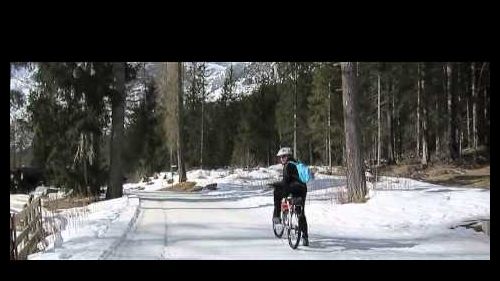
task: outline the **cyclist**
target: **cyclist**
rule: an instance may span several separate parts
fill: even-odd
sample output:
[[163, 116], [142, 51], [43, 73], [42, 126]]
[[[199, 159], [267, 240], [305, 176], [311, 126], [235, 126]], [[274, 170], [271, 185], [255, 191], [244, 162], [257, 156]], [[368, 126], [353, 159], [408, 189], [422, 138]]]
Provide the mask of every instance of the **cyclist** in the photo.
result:
[[303, 246], [309, 246], [308, 235], [308, 228], [305, 213], [305, 201], [307, 192], [307, 188], [306, 184], [300, 181], [296, 166], [289, 161], [297, 162], [293, 157], [292, 149], [289, 147], [283, 147], [278, 151], [277, 156], [280, 157], [280, 161], [283, 166], [283, 178], [281, 181], [270, 184], [274, 187], [274, 201], [273, 222], [277, 223], [281, 223], [280, 213], [281, 215], [281, 200], [290, 194], [295, 197], [302, 197], [303, 202], [302, 205], [302, 212], [299, 218], [299, 228], [301, 229], [303, 240]]

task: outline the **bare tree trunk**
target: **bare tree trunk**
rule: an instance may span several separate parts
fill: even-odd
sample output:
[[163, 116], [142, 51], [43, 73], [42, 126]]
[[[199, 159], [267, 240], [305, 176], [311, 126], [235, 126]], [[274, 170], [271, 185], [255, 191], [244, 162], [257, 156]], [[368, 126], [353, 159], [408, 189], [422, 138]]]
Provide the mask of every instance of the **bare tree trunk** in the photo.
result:
[[170, 145], [169, 149], [170, 151], [169, 158], [170, 170], [172, 170], [172, 168], [174, 161], [173, 151], [173, 147], [172, 146], [174, 145]]
[[378, 75], [378, 130], [377, 149], [377, 165], [380, 166], [381, 145], [381, 110], [380, 105], [381, 89], [380, 91], [381, 85], [381, 81], [380, 72]]
[[204, 131], [204, 98], [203, 98], [201, 106], [201, 114], [202, 118], [201, 119], [201, 137], [200, 154], [200, 168], [203, 169], [203, 149]]
[[186, 177], [183, 148], [183, 112], [182, 63], [180, 62], [166, 62], [165, 90], [164, 92], [167, 101], [170, 105], [170, 117], [164, 120], [172, 132], [167, 131], [167, 138], [171, 138], [172, 146], [175, 146], [177, 157], [177, 170], [179, 174], [179, 182], [186, 182]]
[[402, 160], [402, 152], [403, 154], [402, 147], [402, 135], [401, 130], [400, 113], [398, 109], [397, 114], [397, 127], [398, 135], [397, 139], [398, 153], [398, 162]]
[[324, 144], [323, 142], [324, 147], [323, 156], [321, 157], [322, 159], [322, 163], [323, 165], [327, 165], [328, 153], [328, 129], [327, 122], [325, 122], [324, 131], [324, 140], [323, 138]]
[[178, 108], [177, 113], [178, 131], [177, 144], [178, 164], [179, 174], [179, 182], [184, 182], [187, 180], [185, 168], [183, 146], [184, 148], [183, 129], [183, 84], [182, 71], [183, 67], [182, 66], [182, 62], [176, 62], [178, 63], [173, 63], [172, 68], [175, 69], [176, 67], [177, 83], [177, 96], [178, 94], [177, 105]]
[[448, 116], [449, 154], [451, 160], [455, 161], [458, 157], [458, 144], [456, 131], [457, 125], [457, 104], [456, 100], [457, 96], [456, 90], [458, 87], [457, 80], [456, 78], [459, 67], [453, 63], [448, 63], [447, 67], [448, 77], [448, 106], [449, 116]]
[[294, 64], [295, 77], [294, 86], [294, 100], [293, 104], [294, 122], [294, 145], [293, 154], [295, 159], [297, 159], [297, 66], [298, 65]]
[[421, 79], [421, 91], [423, 104], [422, 105], [422, 154], [421, 163], [425, 168], [428, 164], [428, 143], [427, 136], [428, 138], [427, 125], [427, 105], [426, 98], [427, 96], [425, 90], [425, 68], [421, 70], [420, 74], [421, 74], [419, 78]]
[[419, 158], [420, 156], [420, 138], [421, 140], [420, 131], [420, 109], [421, 105], [420, 105], [421, 85], [421, 78], [420, 63], [418, 63], [417, 66], [417, 114], [417, 122], [416, 126], [417, 132], [417, 146], [416, 157]]
[[486, 124], [487, 119], [488, 121], [487, 114], [487, 105], [488, 107], [487, 98], [488, 100], [487, 95], [486, 87], [485, 86], [483, 91], [484, 103], [484, 119]]
[[324, 143], [324, 150], [323, 163], [324, 165], [328, 165], [328, 127], [326, 124], [325, 128]]
[[427, 138], [426, 134], [427, 130], [427, 124], [426, 119], [427, 111], [425, 107], [423, 109], [423, 115], [422, 128], [423, 132], [422, 141], [422, 153], [421, 164], [425, 166], [429, 165], [428, 164], [428, 156], [427, 158], [428, 153]]
[[451, 159], [452, 158], [451, 153], [451, 125], [452, 121], [451, 116], [451, 89], [452, 85], [451, 80], [452, 71], [453, 71], [452, 67], [451, 62], [447, 62], [444, 66], [445, 88], [446, 111], [446, 129], [445, 142], [447, 149], [446, 157], [447, 159]]
[[391, 94], [392, 82], [389, 77], [387, 83], [387, 108], [386, 112], [387, 124], [387, 163], [389, 164], [393, 164], [394, 162], [393, 138], [392, 123], [392, 115], [393, 109], [391, 106]]
[[122, 144], [124, 128], [125, 98], [125, 72], [126, 62], [113, 63], [113, 70], [115, 78], [115, 91], [112, 96], [112, 120], [111, 143], [110, 172], [110, 186], [108, 186], [106, 197], [107, 199], [120, 198], [123, 194], [123, 185], [122, 154]]
[[457, 93], [453, 93], [452, 100], [452, 108], [451, 106], [452, 114], [452, 127], [455, 131], [453, 136], [453, 147], [452, 147], [454, 155], [454, 160], [457, 160], [461, 158], [462, 138], [461, 127], [462, 119], [459, 113], [459, 107], [462, 103], [462, 74], [461, 67], [460, 63], [457, 63], [456, 71], [456, 78], [452, 82], [457, 85], [454, 88]]
[[471, 146], [471, 141], [470, 126], [470, 122], [469, 105], [469, 98], [467, 98], [466, 107], [467, 105], [466, 112], [466, 118], [467, 120], [466, 124], [467, 128], [467, 147], [470, 148]]
[[[435, 151], [436, 159], [439, 159], [440, 157], [440, 133], [439, 118], [437, 122], [436, 121], [435, 132]], [[439, 107], [439, 98], [438, 96], [435, 106], [436, 113], [440, 116]]]
[[396, 162], [397, 157], [396, 144], [396, 131], [394, 127], [394, 122], [396, 117], [395, 112], [395, 102], [394, 85], [391, 86], [393, 87], [392, 90], [393, 90], [391, 93], [392, 99], [391, 118], [391, 131], [392, 151], [392, 161], [394, 165]]
[[[488, 144], [487, 122], [488, 124], [487, 115], [487, 98], [486, 89], [487, 87], [484, 82], [483, 75], [485, 69], [488, 63], [484, 62], [481, 64], [481, 68], [479, 72], [479, 76], [476, 80], [476, 91], [477, 97], [476, 102], [478, 107], [477, 109], [479, 116], [477, 116], [477, 129], [478, 141], [477, 139], [478, 146], [481, 144]], [[482, 90], [483, 95], [481, 98], [481, 91]]]
[[472, 89], [472, 113], [473, 141], [473, 148], [476, 150], [478, 146], [478, 137], [477, 132], [478, 134], [477, 125], [477, 95], [476, 88], [475, 65], [474, 61], [471, 65], [471, 69], [472, 81], [471, 85]]
[[331, 172], [332, 166], [332, 162], [331, 143], [331, 90], [330, 83], [329, 81], [328, 88], [328, 123], [327, 140], [327, 145], [328, 161], [329, 169]]
[[362, 152], [361, 147], [358, 119], [357, 104], [357, 78], [354, 74], [354, 66], [352, 62], [341, 63], [342, 77], [343, 101], [344, 115], [345, 143], [347, 171], [347, 179], [348, 197], [350, 202], [364, 202], [366, 193], [367, 194]]
[[446, 120], [445, 119], [444, 126], [441, 128], [444, 130], [443, 135], [443, 141], [442, 139], [443, 147], [447, 148], [442, 152], [443, 157], [447, 158], [448, 157], [449, 149], [448, 150], [450, 138], [449, 134], [450, 130], [449, 128], [450, 126], [450, 106], [448, 103], [449, 101], [448, 96], [449, 98], [448, 83], [448, 63], [444, 63], [443, 66], [443, 87], [444, 95], [443, 99], [444, 101], [443, 106], [445, 107], [441, 110], [444, 111]]
[[459, 147], [459, 157], [463, 156], [462, 155], [462, 147], [464, 136], [463, 137], [463, 132], [460, 132]]
[[[372, 151], [373, 161], [376, 161], [377, 157], [377, 146], [378, 148], [377, 141], [377, 136], [375, 135], [373, 136], [373, 140]], [[374, 163], [376, 162], [371, 162]]]
[[485, 87], [484, 90], [484, 132], [484, 144], [488, 145], [489, 147], [489, 126], [488, 107], [488, 102], [487, 87]]

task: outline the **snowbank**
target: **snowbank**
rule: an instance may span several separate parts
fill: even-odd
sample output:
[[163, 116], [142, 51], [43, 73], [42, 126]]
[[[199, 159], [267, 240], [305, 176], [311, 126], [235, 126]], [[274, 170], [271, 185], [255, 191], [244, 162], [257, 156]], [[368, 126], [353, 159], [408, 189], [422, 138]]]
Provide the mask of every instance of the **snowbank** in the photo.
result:
[[125, 197], [93, 203], [84, 208], [90, 211], [85, 218], [78, 222], [71, 221], [71, 216], [75, 214], [77, 208], [69, 209], [63, 211], [57, 215], [63, 221], [61, 235], [62, 240], [58, 243], [54, 243], [55, 238], [50, 236], [49, 240], [52, 240], [44, 253], [36, 253], [29, 256], [29, 259], [98, 259], [108, 248], [112, 247], [114, 242], [127, 232], [131, 226], [130, 224], [138, 214], [139, 201], [137, 197], [130, 197]]
[[24, 194], [10, 194], [10, 212], [13, 213], [18, 213], [22, 211], [22, 210], [28, 203], [30, 195]]

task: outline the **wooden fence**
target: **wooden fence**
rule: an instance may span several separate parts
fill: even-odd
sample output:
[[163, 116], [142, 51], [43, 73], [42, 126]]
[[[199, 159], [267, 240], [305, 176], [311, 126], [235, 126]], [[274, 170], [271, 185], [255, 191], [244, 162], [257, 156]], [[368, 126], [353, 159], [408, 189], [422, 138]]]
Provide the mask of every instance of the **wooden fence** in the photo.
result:
[[43, 240], [44, 236], [44, 232], [42, 222], [42, 209], [41, 198], [39, 197], [33, 200], [31, 198], [27, 206], [19, 213], [10, 215], [10, 260], [26, 259], [28, 255], [34, 252], [39, 242]]

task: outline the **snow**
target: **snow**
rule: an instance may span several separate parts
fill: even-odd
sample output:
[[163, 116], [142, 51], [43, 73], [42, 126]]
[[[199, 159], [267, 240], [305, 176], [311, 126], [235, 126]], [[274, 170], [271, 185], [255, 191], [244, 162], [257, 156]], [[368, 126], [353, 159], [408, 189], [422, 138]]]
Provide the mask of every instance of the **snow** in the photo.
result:
[[[30, 256], [30, 259], [246, 259], [475, 259], [490, 259], [490, 238], [483, 233], [455, 226], [469, 220], [490, 219], [490, 191], [486, 189], [441, 186], [403, 178], [382, 177], [376, 185], [369, 184], [369, 199], [366, 203], [354, 204], [340, 204], [335, 199], [345, 188], [345, 178], [318, 173], [309, 185], [305, 209], [309, 226], [310, 247], [299, 246], [298, 250], [291, 250], [286, 239], [275, 238], [271, 226], [273, 203], [273, 190], [265, 184], [281, 178], [281, 164], [265, 168], [245, 169], [194, 170], [187, 172], [188, 181], [195, 181], [198, 186], [217, 182], [217, 190], [206, 190], [196, 193], [165, 191], [159, 190], [170, 185], [163, 176], [171, 177], [171, 172], [160, 173], [158, 179], [150, 178], [150, 184], [142, 183], [124, 184], [124, 197], [89, 205], [90, 213], [77, 229], [62, 232], [63, 243], [59, 246]], [[174, 173], [174, 184], [178, 179]]]
[[[214, 102], [221, 97], [224, 80], [227, 72], [231, 64], [233, 65], [235, 83], [234, 92], [237, 95], [247, 95], [251, 94], [253, 90], [257, 88], [258, 84], [256, 83], [245, 84], [244, 81], [251, 77], [245, 69], [251, 62], [207, 62], [207, 101]], [[36, 89], [36, 84], [32, 76], [36, 71], [37, 65], [33, 69], [29, 70], [23, 67], [18, 69], [12, 69], [11, 73], [10, 86], [11, 90], [18, 90], [22, 92], [26, 100], [26, 104], [21, 108], [17, 109], [11, 108], [11, 121], [17, 119], [27, 119], [27, 107], [29, 104], [28, 96], [30, 91]], [[139, 104], [132, 102], [138, 100], [144, 90], [144, 79], [150, 79], [158, 73], [159, 63], [150, 62], [146, 64], [146, 77], [142, 77], [143, 73], [140, 71], [137, 79], [127, 84], [129, 95], [127, 99], [127, 104], [125, 120], [126, 127], [128, 127], [130, 122], [129, 118], [132, 111]], [[91, 76], [96, 72], [91, 64]]]
[[10, 194], [10, 212], [13, 213], [17, 213], [21, 212], [24, 207], [28, 202], [30, 196], [26, 194]]
[[49, 198], [54, 197], [62, 198], [63, 197], [68, 194], [61, 189], [56, 188], [49, 186], [45, 186], [44, 185], [36, 187], [34, 191], [30, 192], [30, 195], [33, 195], [35, 198], [41, 196], [48, 196]]
[[106, 249], [112, 247], [114, 242], [118, 240], [130, 227], [137, 213], [139, 201], [137, 197], [123, 197], [121, 198], [94, 203], [85, 208], [89, 213], [86, 217], [76, 222], [71, 222], [71, 218], [75, 216], [79, 208], [67, 209], [59, 214], [59, 218], [63, 218], [61, 235], [63, 242], [59, 245], [54, 245], [53, 240], [44, 253], [36, 253], [29, 256], [29, 259], [76, 259], [81, 260], [92, 259], [96, 259], [105, 253]]
[[10, 194], [10, 205], [11, 213], [19, 213], [24, 207], [24, 206], [28, 204], [29, 198], [31, 195], [34, 198], [45, 196], [44, 200], [45, 199], [52, 200], [58, 198], [63, 198], [71, 193], [73, 191], [65, 192], [64, 190], [56, 188], [52, 186], [42, 186], [44, 185], [34, 188], [36, 189], [28, 194]]
[[36, 85], [33, 79], [33, 76], [35, 72], [37, 67], [36, 66], [30, 70], [25, 67], [13, 68], [11, 69], [10, 86], [10, 90], [15, 90], [20, 91], [23, 97], [25, 102], [23, 106], [19, 108], [12, 107], [11, 104], [10, 113], [10, 117], [11, 121], [18, 119], [27, 119], [27, 108], [30, 102], [28, 98], [30, 91], [34, 90]]
[[206, 62], [208, 76], [207, 79], [207, 101], [214, 102], [218, 100], [221, 96], [225, 77], [232, 63], [233, 67], [233, 71], [235, 82], [234, 93], [237, 95], [249, 95], [257, 87], [257, 83], [244, 84], [244, 81], [247, 79], [248, 73], [243, 69], [251, 63], [248, 62]]

